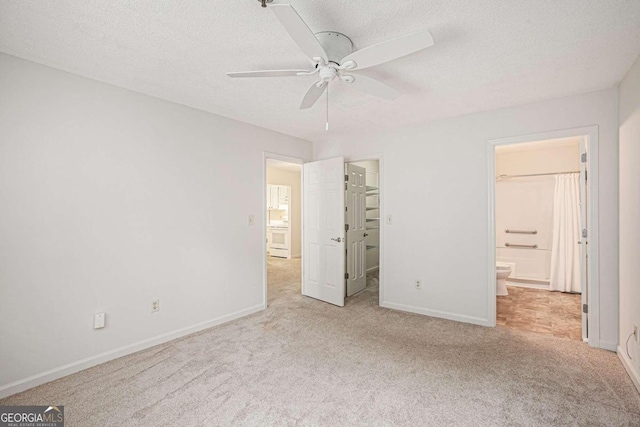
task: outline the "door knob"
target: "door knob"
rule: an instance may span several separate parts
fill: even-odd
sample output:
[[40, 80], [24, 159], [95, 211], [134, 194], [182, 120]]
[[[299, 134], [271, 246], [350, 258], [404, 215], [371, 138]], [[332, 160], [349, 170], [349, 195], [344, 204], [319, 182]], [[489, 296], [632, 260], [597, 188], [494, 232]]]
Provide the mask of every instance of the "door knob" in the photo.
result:
[[335, 241], [339, 243], [342, 241], [341, 237], [337, 237], [339, 238], [331, 238], [332, 241]]
[[369, 234], [368, 233], [364, 233], [364, 237], [367, 237]]

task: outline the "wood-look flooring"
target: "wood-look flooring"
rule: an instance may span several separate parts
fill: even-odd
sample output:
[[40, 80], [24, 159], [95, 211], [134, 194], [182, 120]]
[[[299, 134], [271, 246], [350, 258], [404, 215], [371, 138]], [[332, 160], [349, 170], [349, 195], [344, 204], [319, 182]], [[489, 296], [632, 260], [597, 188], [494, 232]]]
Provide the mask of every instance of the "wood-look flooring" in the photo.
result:
[[581, 295], [510, 286], [508, 288], [509, 296], [497, 296], [497, 325], [499, 326], [577, 340], [582, 341], [581, 306]]

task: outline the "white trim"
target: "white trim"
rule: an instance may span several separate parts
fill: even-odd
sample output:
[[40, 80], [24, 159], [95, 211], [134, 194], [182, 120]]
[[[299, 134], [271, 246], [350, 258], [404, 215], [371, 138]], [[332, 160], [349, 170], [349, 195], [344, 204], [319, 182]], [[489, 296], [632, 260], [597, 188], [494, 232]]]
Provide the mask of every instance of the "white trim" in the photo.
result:
[[520, 288], [534, 289], [545, 290], [551, 292], [550, 289], [549, 284], [542, 284], [523, 282], [518, 282], [507, 280], [506, 283], [507, 286], [515, 287]]
[[209, 328], [220, 325], [263, 310], [264, 306], [260, 304], [255, 306], [213, 319], [150, 338], [109, 351], [61, 366], [11, 383], [0, 387], [0, 399], [78, 372], [115, 359], [132, 354]]
[[629, 375], [631, 379], [640, 394], [640, 374], [634, 370], [631, 362], [624, 351], [621, 346], [617, 346], [617, 352], [618, 356], [622, 363], [622, 364]]
[[588, 196], [589, 204], [587, 212], [587, 227], [589, 234], [588, 257], [588, 284], [589, 310], [588, 314], [589, 334], [588, 341], [590, 346], [594, 347], [611, 349], [611, 343], [600, 343], [599, 264], [599, 239], [598, 222], [599, 218], [598, 199], [599, 188], [598, 183], [598, 139], [599, 129], [597, 125], [584, 127], [561, 130], [489, 140], [487, 147], [487, 171], [489, 203], [488, 210], [488, 223], [489, 227], [488, 246], [488, 270], [489, 304], [488, 316], [489, 320], [493, 319], [491, 326], [495, 326], [496, 309], [495, 282], [495, 249], [496, 245], [495, 226], [495, 152], [496, 146], [580, 136], [586, 136], [588, 150], [587, 169], [589, 173]]
[[[599, 344], [599, 348], [610, 351], [615, 352], [616, 352], [618, 346], [617, 342], [610, 342], [601, 340]], [[587, 342], [589, 342], [589, 340], [587, 337]]]
[[384, 260], [384, 234], [385, 220], [384, 183], [383, 154], [379, 153], [354, 158], [350, 158], [345, 157], [345, 163], [350, 163], [377, 160], [378, 162], [378, 177], [379, 211], [380, 215], [379, 228], [378, 268], [379, 274], [378, 281], [379, 285], [379, 306], [384, 307]]
[[[379, 305], [385, 308], [408, 312], [424, 315], [432, 317], [455, 321], [483, 326], [491, 326], [491, 319], [482, 318], [435, 310], [403, 304], [390, 302], [383, 302]], [[493, 320], [495, 324], [495, 317]]]
[[[266, 198], [267, 188], [267, 160], [269, 159], [292, 163], [300, 165], [301, 189], [301, 208], [300, 212], [301, 228], [301, 253], [291, 257], [294, 258], [302, 257], [302, 252], [304, 252], [304, 236], [303, 229], [304, 225], [303, 220], [304, 199], [302, 194], [304, 186], [304, 172], [303, 167], [305, 160], [303, 159], [266, 151], [263, 151], [263, 170], [261, 182], [263, 191], [262, 192], [262, 230], [263, 236], [262, 254], [263, 272], [263, 306], [266, 310], [268, 301], [267, 288], [268, 284], [267, 265], [267, 247], [266, 243], [267, 239], [267, 202]], [[302, 265], [301, 276], [303, 278], [304, 270]], [[301, 280], [302, 284], [305, 281]]]

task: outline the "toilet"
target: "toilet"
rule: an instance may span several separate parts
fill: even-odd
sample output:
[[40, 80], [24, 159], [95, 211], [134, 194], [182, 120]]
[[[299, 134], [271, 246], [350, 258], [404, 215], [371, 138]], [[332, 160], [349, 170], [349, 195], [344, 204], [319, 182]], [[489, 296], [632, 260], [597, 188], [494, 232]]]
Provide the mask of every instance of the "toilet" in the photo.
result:
[[508, 278], [511, 273], [511, 267], [507, 265], [501, 265], [497, 264], [496, 267], [496, 296], [507, 296], [508, 294], [506, 283], [506, 279]]

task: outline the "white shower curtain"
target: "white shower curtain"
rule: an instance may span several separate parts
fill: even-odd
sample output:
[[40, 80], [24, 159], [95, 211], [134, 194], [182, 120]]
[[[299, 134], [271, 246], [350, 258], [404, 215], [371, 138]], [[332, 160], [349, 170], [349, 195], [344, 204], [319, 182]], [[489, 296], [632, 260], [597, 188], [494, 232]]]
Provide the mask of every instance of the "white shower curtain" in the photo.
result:
[[551, 291], [572, 292], [581, 292], [581, 245], [577, 243], [581, 241], [580, 190], [580, 174], [576, 173], [560, 174], [555, 176], [555, 184], [553, 214], [553, 223], [551, 256], [550, 287]]

